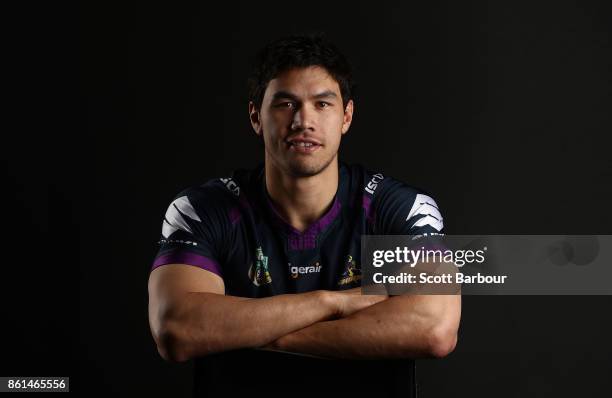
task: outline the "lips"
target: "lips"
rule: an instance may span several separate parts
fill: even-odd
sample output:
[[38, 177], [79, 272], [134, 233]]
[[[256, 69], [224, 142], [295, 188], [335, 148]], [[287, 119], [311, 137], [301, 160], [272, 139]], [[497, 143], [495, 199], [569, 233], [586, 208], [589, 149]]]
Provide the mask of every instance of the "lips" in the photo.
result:
[[288, 145], [290, 150], [300, 153], [310, 153], [316, 150], [323, 145], [317, 140], [312, 138], [304, 137], [294, 137], [286, 141]]
[[311, 147], [314, 145], [318, 145], [318, 144], [310, 142], [302, 141], [294, 141], [289, 143], [291, 145], [305, 147]]
[[297, 143], [301, 144], [303, 143], [307, 143], [315, 145], [321, 145], [321, 142], [318, 140], [310, 137], [300, 136], [296, 136], [298, 137], [293, 137], [289, 139], [286, 141], [290, 144]]

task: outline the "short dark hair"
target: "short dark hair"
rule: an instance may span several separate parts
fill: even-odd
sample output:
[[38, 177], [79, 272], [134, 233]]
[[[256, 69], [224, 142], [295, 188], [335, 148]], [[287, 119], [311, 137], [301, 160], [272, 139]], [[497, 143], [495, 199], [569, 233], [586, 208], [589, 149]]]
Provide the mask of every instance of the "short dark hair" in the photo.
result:
[[253, 102], [257, 108], [261, 109], [265, 91], [269, 82], [283, 72], [296, 67], [321, 66], [336, 80], [340, 88], [344, 108], [353, 97], [355, 85], [350, 66], [347, 60], [337, 47], [327, 40], [324, 34], [318, 33], [317, 34], [299, 35], [288, 36], [271, 42], [257, 53], [253, 70], [248, 80], [248, 89], [249, 101]]

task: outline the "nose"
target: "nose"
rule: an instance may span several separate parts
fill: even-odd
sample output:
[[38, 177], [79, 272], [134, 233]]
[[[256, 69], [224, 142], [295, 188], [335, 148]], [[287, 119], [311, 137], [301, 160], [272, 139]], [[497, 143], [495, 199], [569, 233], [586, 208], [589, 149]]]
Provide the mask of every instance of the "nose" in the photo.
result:
[[294, 111], [291, 127], [292, 131], [314, 130], [315, 126], [315, 122], [314, 120], [315, 114], [315, 110], [310, 108], [306, 105], [302, 105]]

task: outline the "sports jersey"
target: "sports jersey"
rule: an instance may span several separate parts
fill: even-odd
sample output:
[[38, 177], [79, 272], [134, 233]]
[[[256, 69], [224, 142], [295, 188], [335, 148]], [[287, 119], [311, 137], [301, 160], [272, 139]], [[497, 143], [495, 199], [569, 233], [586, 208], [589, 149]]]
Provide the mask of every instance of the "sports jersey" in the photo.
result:
[[238, 170], [230, 177], [211, 180], [200, 186], [191, 187], [178, 194], [169, 205], [163, 220], [159, 251], [155, 257], [152, 269], [171, 263], [180, 263], [199, 267], [219, 275], [224, 281], [226, 294], [253, 298], [318, 290], [342, 290], [360, 286], [361, 272], [361, 235], [419, 235], [443, 232], [443, 219], [435, 200], [424, 192], [383, 174], [370, 172], [361, 166], [340, 163], [338, 188], [333, 201], [323, 216], [304, 231], [299, 231], [287, 223], [279, 213], [267, 191], [263, 165], [251, 170]]

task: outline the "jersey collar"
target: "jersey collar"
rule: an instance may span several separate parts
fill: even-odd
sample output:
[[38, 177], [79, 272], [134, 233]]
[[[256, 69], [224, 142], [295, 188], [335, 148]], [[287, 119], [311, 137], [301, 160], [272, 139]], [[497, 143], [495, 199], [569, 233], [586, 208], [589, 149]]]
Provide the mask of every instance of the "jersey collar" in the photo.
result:
[[342, 205], [340, 198], [345, 178], [345, 171], [342, 164], [339, 171], [339, 184], [331, 206], [323, 216], [309, 226], [306, 230], [302, 232], [293, 227], [284, 219], [276, 208], [266, 189], [265, 180], [265, 173], [261, 180], [261, 184], [265, 205], [274, 222], [281, 232], [286, 236], [289, 250], [303, 250], [316, 248], [319, 235], [327, 229], [340, 214]]

